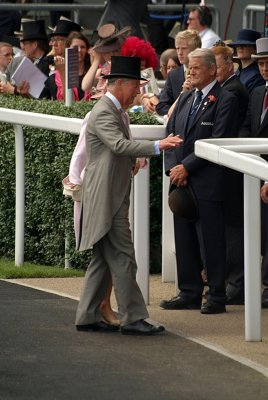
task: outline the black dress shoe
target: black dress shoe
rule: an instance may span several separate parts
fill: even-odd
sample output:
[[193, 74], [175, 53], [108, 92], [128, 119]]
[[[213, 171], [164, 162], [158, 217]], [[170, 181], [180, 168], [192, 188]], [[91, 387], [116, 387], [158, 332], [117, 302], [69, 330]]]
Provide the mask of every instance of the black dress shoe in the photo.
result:
[[235, 297], [227, 296], [226, 305], [244, 305], [244, 297], [238, 297], [240, 296]]
[[227, 300], [226, 301], [226, 305], [244, 305], [244, 289], [240, 287], [236, 287], [228, 283], [226, 289], [226, 296]]
[[210, 301], [208, 301], [204, 303], [201, 308], [201, 314], [217, 314], [226, 312], [225, 304], [218, 303]]
[[175, 297], [170, 300], [162, 300], [160, 303], [160, 307], [167, 310], [179, 310], [200, 309], [201, 305], [201, 298], [199, 299], [194, 299], [188, 298], [179, 294], [179, 295]]
[[268, 288], [266, 289], [264, 289], [262, 295], [262, 308], [266, 309], [267, 307], [268, 309]]
[[109, 324], [103, 321], [101, 321], [96, 323], [83, 325], [76, 325], [76, 329], [79, 331], [94, 331], [111, 332], [118, 331], [119, 329], [119, 325], [115, 325]]
[[165, 330], [164, 326], [156, 326], [149, 323], [144, 320], [139, 320], [135, 322], [121, 327], [121, 333], [125, 335], [138, 335], [149, 336], [164, 332]]

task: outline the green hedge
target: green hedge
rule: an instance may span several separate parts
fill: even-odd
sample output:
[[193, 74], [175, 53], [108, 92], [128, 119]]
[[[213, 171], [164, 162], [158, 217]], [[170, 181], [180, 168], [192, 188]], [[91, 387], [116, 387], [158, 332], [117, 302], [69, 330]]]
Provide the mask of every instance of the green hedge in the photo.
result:
[[[68, 172], [70, 159], [77, 140], [77, 135], [28, 127], [24, 127], [25, 157], [25, 260], [46, 265], [64, 265], [66, 231], [70, 239], [70, 256], [71, 266], [77, 268], [85, 268], [88, 264], [90, 257], [90, 252], [75, 252], [73, 225], [73, 204], [71, 200], [63, 196], [61, 182]], [[15, 137], [12, 125], [0, 122], [0, 169], [1, 185], [0, 208], [0, 256], [14, 259], [15, 215]], [[161, 217], [162, 157], [155, 157], [151, 161], [151, 272], [159, 272], [161, 267]], [[16, 96], [2, 96], [0, 98], [0, 107], [67, 117], [84, 118], [85, 114], [92, 108], [95, 102], [84, 102], [74, 103], [72, 107], [67, 108], [63, 102], [56, 102], [45, 100], [31, 100]], [[130, 119], [132, 124], [158, 124], [150, 114], [142, 113], [130, 113]]]

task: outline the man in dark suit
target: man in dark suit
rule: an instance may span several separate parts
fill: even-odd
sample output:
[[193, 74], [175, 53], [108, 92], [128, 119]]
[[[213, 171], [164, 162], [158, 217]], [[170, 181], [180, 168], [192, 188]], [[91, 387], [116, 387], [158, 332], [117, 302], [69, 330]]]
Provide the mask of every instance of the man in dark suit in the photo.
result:
[[28, 82], [24, 82], [20, 88], [16, 87], [12, 80], [12, 76], [15, 71], [19, 65], [23, 58], [25, 56], [29, 58], [47, 77], [50, 71], [49, 68], [49, 62], [46, 56], [49, 50], [48, 36], [47, 35], [44, 20], [34, 20], [22, 22], [22, 36], [20, 40], [21, 46], [24, 53], [24, 56], [19, 56], [14, 58], [7, 68], [7, 78], [8, 82], [6, 86], [6, 91], [11, 94], [19, 94], [28, 96], [29, 84]]
[[[226, 277], [227, 285], [226, 290], [227, 300], [227, 304], [244, 304], [244, 239], [243, 206], [243, 174], [231, 169], [226, 168], [225, 173], [226, 186], [225, 213], [226, 245], [227, 256], [226, 263]], [[234, 72], [233, 55], [233, 50], [224, 44], [215, 46], [211, 49], [216, 58], [217, 70], [217, 80], [221, 86], [232, 93], [237, 97], [239, 104], [239, 114], [233, 118], [237, 118], [238, 126], [242, 126], [246, 116], [248, 104], [248, 92], [237, 76]], [[238, 132], [233, 132], [234, 135], [238, 134]]]
[[[268, 138], [268, 96], [267, 92], [268, 80], [268, 38], [261, 38], [256, 41], [256, 54], [252, 55], [253, 60], [257, 61], [260, 73], [266, 84], [266, 85], [256, 87], [252, 92], [250, 96], [248, 110], [245, 122], [239, 133], [239, 137], [251, 137]], [[262, 208], [261, 222], [262, 226], [262, 244], [263, 266], [263, 283], [265, 287], [262, 296], [262, 308], [268, 308], [268, 231], [268, 207], [266, 203], [268, 199], [267, 194], [267, 184], [265, 183], [261, 190], [261, 196], [263, 201]], [[268, 160], [267, 155], [263, 157]]]
[[[233, 117], [238, 111], [238, 102], [235, 96], [223, 89], [216, 80], [216, 61], [211, 49], [197, 49], [189, 54], [189, 66], [191, 82], [196, 89], [183, 93], [180, 97], [168, 123], [167, 134], [173, 133], [180, 136], [184, 141], [181, 149], [166, 151], [165, 156], [165, 169], [170, 178], [172, 185], [181, 186], [190, 185], [197, 199], [199, 217], [193, 222], [174, 214], [174, 222], [178, 283], [180, 291], [178, 296], [168, 301], [164, 300], [159, 305], [165, 309], [201, 309], [201, 314], [213, 314], [225, 312], [226, 297], [225, 292], [225, 260], [226, 256], [225, 243], [224, 208], [223, 204], [224, 196], [224, 168], [199, 158], [194, 153], [194, 145], [196, 140], [202, 139], [228, 137], [231, 132], [236, 132], [237, 124]], [[202, 294], [204, 285], [200, 274], [204, 264], [209, 289], [206, 294], [206, 301], [201, 307]]]
[[181, 92], [186, 78], [188, 74], [188, 54], [192, 51], [201, 46], [201, 40], [197, 32], [192, 30], [185, 30], [177, 34], [175, 40], [175, 44], [179, 60], [181, 65], [179, 68], [172, 71], [168, 74], [164, 89], [162, 91], [159, 98], [159, 102], [156, 107], [156, 112], [160, 115], [166, 115], [172, 105], [176, 100]]

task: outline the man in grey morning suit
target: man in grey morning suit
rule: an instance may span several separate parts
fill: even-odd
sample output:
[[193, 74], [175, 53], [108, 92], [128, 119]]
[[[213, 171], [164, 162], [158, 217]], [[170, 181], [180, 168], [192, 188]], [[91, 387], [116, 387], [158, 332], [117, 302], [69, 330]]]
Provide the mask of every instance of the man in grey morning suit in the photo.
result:
[[108, 91], [93, 108], [88, 124], [86, 134], [86, 141], [87, 163], [83, 182], [82, 205], [82, 223], [79, 250], [85, 250], [93, 247], [93, 255], [85, 277], [85, 283], [77, 310], [76, 321], [77, 330], [100, 330], [105, 331], [118, 330], [117, 326], [109, 325], [102, 321], [99, 307], [108, 286], [107, 271], [110, 270], [114, 287], [116, 299], [120, 308], [121, 332], [125, 334], [133, 334], [150, 335], [165, 331], [163, 326], [153, 326], [144, 320], [149, 316], [141, 293], [136, 281], [136, 272], [137, 268], [128, 217], [130, 188], [132, 172], [135, 165], [135, 158], [141, 156], [152, 156], [158, 154], [163, 150], [179, 146], [182, 140], [177, 137], [170, 137], [156, 142], [146, 141], [135, 141], [131, 139], [129, 128], [124, 110], [130, 106], [136, 95], [140, 93], [140, 59], [136, 57], [125, 57], [113, 56], [112, 60], [111, 73], [107, 76], [108, 82]]

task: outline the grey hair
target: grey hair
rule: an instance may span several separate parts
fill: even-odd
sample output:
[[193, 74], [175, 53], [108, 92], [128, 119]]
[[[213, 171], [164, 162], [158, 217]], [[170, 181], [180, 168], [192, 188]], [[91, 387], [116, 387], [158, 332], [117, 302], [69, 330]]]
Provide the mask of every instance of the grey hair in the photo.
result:
[[189, 60], [193, 58], [201, 58], [204, 64], [206, 65], [210, 68], [212, 65], [216, 65], [216, 61], [215, 57], [213, 53], [210, 49], [204, 48], [198, 48], [188, 54], [188, 56]]
[[118, 81], [119, 79], [126, 82], [132, 80], [129, 78], [119, 77], [116, 77], [108, 79], [108, 86], [114, 86], [117, 80]]

